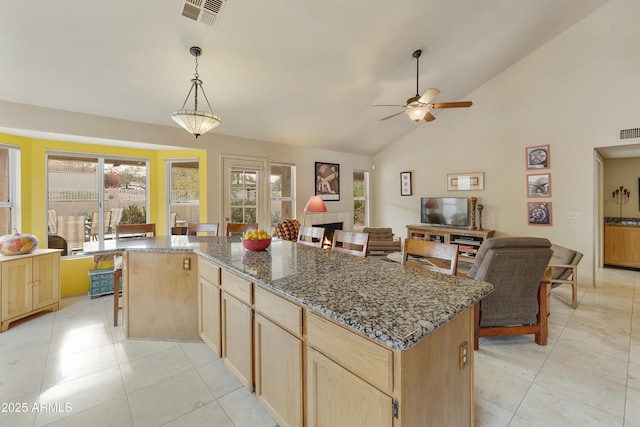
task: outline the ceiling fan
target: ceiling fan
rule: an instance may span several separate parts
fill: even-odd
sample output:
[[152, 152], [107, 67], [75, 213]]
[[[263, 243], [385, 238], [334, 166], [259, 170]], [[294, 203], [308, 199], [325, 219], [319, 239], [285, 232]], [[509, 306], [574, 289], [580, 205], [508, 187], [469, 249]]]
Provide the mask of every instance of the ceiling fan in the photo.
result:
[[417, 49], [412, 55], [416, 60], [416, 95], [408, 99], [405, 105], [372, 105], [375, 106], [390, 106], [403, 107], [404, 110], [383, 118], [379, 120], [386, 120], [404, 113], [408, 115], [413, 121], [418, 122], [423, 119], [428, 122], [435, 120], [436, 117], [429, 111], [433, 109], [455, 108], [468, 107], [473, 106], [471, 101], [432, 103], [431, 102], [440, 92], [438, 89], [430, 88], [421, 96], [419, 93], [419, 61], [422, 51]]

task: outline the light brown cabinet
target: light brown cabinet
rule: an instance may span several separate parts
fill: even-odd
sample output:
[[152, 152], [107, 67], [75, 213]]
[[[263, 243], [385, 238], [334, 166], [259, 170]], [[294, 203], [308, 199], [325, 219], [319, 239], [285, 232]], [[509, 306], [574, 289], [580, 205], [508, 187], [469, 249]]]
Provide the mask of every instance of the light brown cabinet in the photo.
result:
[[284, 427], [302, 426], [302, 411], [303, 345], [301, 339], [293, 335], [261, 315], [255, 314], [255, 338], [254, 342], [255, 362], [255, 394], [256, 398], [273, 418], [279, 426]]
[[308, 404], [307, 427], [351, 427], [356, 426], [379, 427], [388, 427], [393, 425], [393, 399], [352, 373], [315, 350], [310, 349], [307, 354], [307, 400]]
[[[374, 426], [415, 427], [427, 425], [473, 426], [473, 351], [469, 345], [473, 340], [473, 308], [468, 309], [410, 348], [403, 350], [389, 348], [329, 319], [307, 310], [281, 296], [223, 268], [220, 272], [222, 337], [221, 344], [223, 362], [281, 426], [344, 427]], [[215, 281], [205, 276], [217, 274], [217, 270], [210, 270], [200, 278], [211, 283]], [[204, 304], [215, 304], [214, 297]]]
[[221, 277], [222, 296], [221, 305], [222, 337], [222, 358], [225, 364], [246, 388], [253, 391], [253, 310], [252, 306], [253, 294], [253, 283], [225, 270], [221, 270]]
[[221, 300], [220, 275], [220, 267], [216, 266], [208, 261], [198, 258], [198, 333], [201, 339], [213, 350], [216, 355], [221, 356], [221, 318], [220, 314]]
[[253, 329], [253, 311], [251, 307], [226, 292], [222, 292], [222, 358], [225, 364], [229, 369], [248, 390], [252, 391], [253, 387], [253, 353], [252, 349]]
[[628, 226], [622, 226], [606, 225], [604, 232], [604, 264], [607, 265], [638, 268], [640, 268], [640, 227]]
[[0, 275], [1, 309], [1, 332], [7, 331], [10, 323], [39, 312], [49, 310], [55, 311], [59, 309], [60, 293], [60, 250], [48, 249], [46, 250], [38, 250], [30, 254], [7, 257], [0, 257], [1, 270]]

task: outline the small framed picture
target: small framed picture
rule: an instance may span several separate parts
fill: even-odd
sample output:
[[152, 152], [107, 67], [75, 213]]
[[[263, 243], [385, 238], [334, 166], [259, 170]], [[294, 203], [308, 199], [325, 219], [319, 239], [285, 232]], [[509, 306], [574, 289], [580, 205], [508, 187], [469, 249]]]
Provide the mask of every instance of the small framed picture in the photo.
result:
[[550, 168], [550, 145], [542, 145], [538, 146], [526, 147], [526, 155], [527, 169], [546, 169]]
[[480, 172], [476, 173], [467, 173], [447, 174], [447, 190], [450, 191], [479, 190], [484, 190], [484, 172]]
[[527, 175], [527, 197], [551, 197], [551, 178], [549, 173], [544, 174], [531, 174]]
[[528, 202], [528, 225], [533, 225], [552, 226], [552, 202]]
[[412, 194], [412, 172], [401, 172], [400, 175], [400, 180], [401, 196], [411, 196]]

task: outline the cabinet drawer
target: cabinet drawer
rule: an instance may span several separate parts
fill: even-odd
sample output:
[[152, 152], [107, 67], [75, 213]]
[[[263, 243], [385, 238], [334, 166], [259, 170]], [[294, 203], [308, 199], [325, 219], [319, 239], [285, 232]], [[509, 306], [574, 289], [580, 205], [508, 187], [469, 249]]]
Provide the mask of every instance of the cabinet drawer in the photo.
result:
[[259, 312], [283, 328], [296, 335], [302, 336], [302, 308], [256, 285], [254, 292], [254, 304], [255, 310]]
[[307, 311], [307, 336], [308, 344], [371, 384], [383, 391], [391, 393], [393, 389], [393, 351], [374, 343], [359, 335]]
[[221, 282], [220, 279], [221, 271], [220, 267], [199, 257], [198, 260], [198, 275], [203, 277], [210, 282], [219, 286]]
[[222, 289], [248, 305], [252, 305], [252, 282], [228, 272], [223, 269], [221, 275]]

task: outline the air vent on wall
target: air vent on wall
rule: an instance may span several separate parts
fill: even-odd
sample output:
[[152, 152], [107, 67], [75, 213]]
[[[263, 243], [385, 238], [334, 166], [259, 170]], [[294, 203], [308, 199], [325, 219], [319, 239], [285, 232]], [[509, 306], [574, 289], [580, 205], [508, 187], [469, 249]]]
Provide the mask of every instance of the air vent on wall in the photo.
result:
[[182, 16], [198, 22], [200, 22], [210, 26], [214, 26], [218, 19], [227, 0], [183, 0], [181, 11]]
[[640, 139], [640, 128], [631, 128], [627, 129], [620, 129], [619, 132], [618, 136], [618, 140], [639, 139]]

